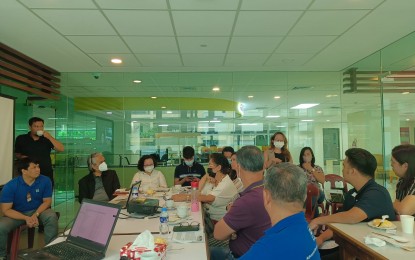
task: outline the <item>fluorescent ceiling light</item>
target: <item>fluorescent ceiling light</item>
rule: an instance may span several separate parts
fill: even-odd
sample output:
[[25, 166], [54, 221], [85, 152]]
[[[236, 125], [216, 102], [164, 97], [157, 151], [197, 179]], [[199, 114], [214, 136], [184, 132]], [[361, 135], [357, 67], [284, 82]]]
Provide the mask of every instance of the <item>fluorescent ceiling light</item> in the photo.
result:
[[411, 92], [402, 92], [403, 95], [409, 94]]
[[121, 64], [122, 62], [122, 60], [117, 58], [113, 58], [112, 60], [111, 58], [111, 62], [115, 64]]
[[106, 114], [111, 115], [112, 113], [113, 112], [110, 111], [106, 112]]
[[254, 96], [253, 95], [249, 95], [248, 98], [253, 98]]
[[274, 96], [274, 99], [280, 99], [280, 96]]
[[300, 121], [304, 122], [312, 122], [315, 120], [309, 119], [305, 119]]
[[237, 125], [241, 126], [254, 126], [258, 124], [256, 123], [241, 123]]
[[164, 109], [167, 107], [165, 106], [160, 107], [163, 109]]
[[222, 121], [218, 120], [214, 120], [210, 121], [197, 121], [200, 123], [219, 123]]
[[293, 109], [306, 109], [319, 105], [318, 103], [306, 103], [304, 104], [300, 104], [296, 106], [290, 108]]
[[279, 125], [275, 126], [280, 128], [287, 127], [282, 125], [277, 126]]
[[278, 118], [281, 116], [277, 115], [270, 115], [266, 116], [266, 118]]
[[174, 112], [170, 111], [166, 111], [167, 114], [172, 114]]
[[132, 82], [137, 83], [141, 83], [141, 80], [135, 80]]
[[153, 99], [157, 99], [157, 97], [155, 96], [150, 97]]
[[167, 127], [169, 125], [167, 124], [162, 124], [157, 126], [163, 127]]
[[200, 126], [197, 128], [206, 129], [211, 129], [216, 127], [210, 126], [204, 127]]
[[212, 90], [215, 91], [220, 91], [220, 88], [218, 87], [213, 87]]

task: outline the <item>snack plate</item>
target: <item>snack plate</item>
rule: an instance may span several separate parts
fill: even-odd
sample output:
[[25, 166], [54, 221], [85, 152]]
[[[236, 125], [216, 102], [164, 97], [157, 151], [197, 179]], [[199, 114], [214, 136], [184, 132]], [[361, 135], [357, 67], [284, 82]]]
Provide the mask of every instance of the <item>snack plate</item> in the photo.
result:
[[386, 230], [395, 229], [397, 228], [396, 225], [393, 224], [393, 222], [391, 227], [383, 227], [381, 226], [377, 227], [377, 226], [373, 224], [373, 220], [366, 223], [371, 227], [378, 229]]

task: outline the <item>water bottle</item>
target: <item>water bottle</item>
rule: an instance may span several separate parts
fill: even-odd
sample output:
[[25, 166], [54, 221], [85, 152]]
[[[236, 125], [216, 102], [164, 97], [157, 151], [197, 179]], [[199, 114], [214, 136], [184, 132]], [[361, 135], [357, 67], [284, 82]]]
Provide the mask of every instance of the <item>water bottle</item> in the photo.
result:
[[132, 189], [132, 198], [134, 199], [138, 198], [138, 193], [139, 193], [137, 185], [136, 187], [135, 185]]
[[191, 182], [191, 189], [192, 187], [191, 194], [191, 211], [193, 212], [197, 212], [199, 211], [198, 190], [198, 184], [200, 184], [196, 181], [192, 181], [194, 182]]
[[160, 235], [163, 236], [168, 236], [169, 230], [168, 221], [169, 217], [168, 215], [167, 208], [166, 207], [163, 207], [160, 216], [160, 223], [159, 227]]

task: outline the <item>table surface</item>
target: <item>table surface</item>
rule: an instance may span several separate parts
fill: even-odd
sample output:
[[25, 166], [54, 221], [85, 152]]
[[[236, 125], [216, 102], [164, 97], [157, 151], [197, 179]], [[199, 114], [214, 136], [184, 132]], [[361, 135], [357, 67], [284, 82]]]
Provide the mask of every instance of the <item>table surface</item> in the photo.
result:
[[[351, 241], [358, 243], [359, 247], [369, 250], [371, 250], [383, 256], [388, 259], [415, 259], [415, 251], [410, 252], [403, 249], [390, 244], [386, 242], [386, 246], [380, 247], [373, 245], [367, 245], [364, 243], [365, 237], [370, 235], [374, 232], [384, 234], [388, 234], [384, 229], [380, 229], [374, 228], [369, 226], [367, 222], [363, 222], [356, 224], [347, 224], [333, 223], [328, 225], [334, 233], [340, 233], [345, 236]], [[409, 239], [410, 241], [404, 245], [408, 245], [415, 246], [415, 238], [414, 234], [407, 234], [402, 232], [401, 225], [400, 221], [392, 221], [397, 227], [395, 235], [401, 236]]]

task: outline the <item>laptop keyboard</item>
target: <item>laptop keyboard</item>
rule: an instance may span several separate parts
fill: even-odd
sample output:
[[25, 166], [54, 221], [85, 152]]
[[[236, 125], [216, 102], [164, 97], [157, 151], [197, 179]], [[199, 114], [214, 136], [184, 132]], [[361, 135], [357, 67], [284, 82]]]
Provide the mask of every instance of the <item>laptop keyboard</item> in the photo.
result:
[[88, 251], [76, 246], [69, 243], [60, 243], [41, 249], [51, 254], [59, 257], [62, 259], [67, 259], [86, 260], [95, 259], [97, 258], [97, 254]]

